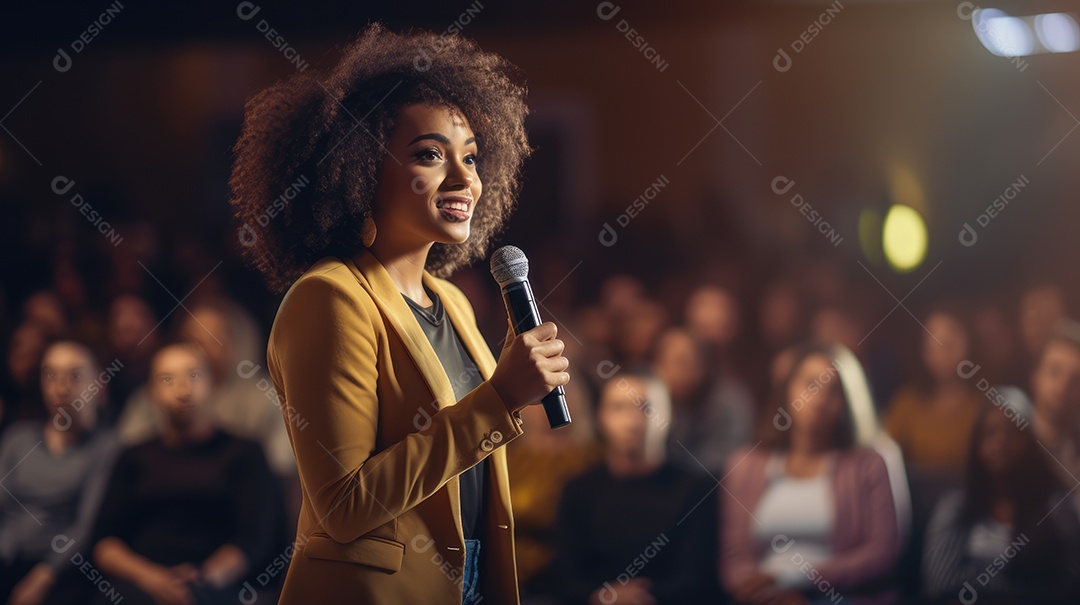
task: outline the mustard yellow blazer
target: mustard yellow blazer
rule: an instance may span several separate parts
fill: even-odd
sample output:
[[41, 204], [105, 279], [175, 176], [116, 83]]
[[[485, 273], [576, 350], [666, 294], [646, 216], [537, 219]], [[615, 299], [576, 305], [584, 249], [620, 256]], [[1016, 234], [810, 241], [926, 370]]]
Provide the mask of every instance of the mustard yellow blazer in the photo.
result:
[[422, 282], [442, 299], [446, 313], [485, 380], [459, 402], [433, 347], [383, 265], [365, 249], [353, 258], [326, 257], [315, 263], [290, 287], [278, 309], [267, 348], [268, 369], [279, 394], [303, 489], [296, 541], [280, 601], [281, 605], [421, 605], [461, 605], [465, 551], [461, 525], [458, 475], [485, 458], [489, 459], [485, 531], [481, 552], [486, 555], [481, 592], [486, 605], [519, 604], [508, 475], [504, 445], [522, 433], [520, 413], [510, 413], [488, 380], [497, 364], [478, 329], [473, 309], [460, 288], [425, 271]]

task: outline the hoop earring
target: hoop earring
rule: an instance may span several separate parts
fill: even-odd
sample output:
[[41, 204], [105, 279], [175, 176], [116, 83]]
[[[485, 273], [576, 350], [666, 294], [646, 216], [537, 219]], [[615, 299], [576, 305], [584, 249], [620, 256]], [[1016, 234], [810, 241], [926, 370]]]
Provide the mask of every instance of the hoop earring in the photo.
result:
[[370, 208], [365, 214], [365, 217], [362, 224], [361, 235], [361, 242], [365, 248], [370, 248], [374, 243], [377, 233], [377, 228], [371, 214]]

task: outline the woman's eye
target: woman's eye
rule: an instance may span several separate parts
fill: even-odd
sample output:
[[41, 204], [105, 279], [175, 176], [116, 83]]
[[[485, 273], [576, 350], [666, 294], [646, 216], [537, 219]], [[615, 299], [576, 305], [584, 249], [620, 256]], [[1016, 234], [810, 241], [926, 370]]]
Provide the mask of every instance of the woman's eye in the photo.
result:
[[417, 153], [415, 157], [423, 161], [428, 162], [432, 162], [437, 160], [441, 157], [438, 150], [433, 148], [428, 148], [430, 149], [425, 149]]
[[471, 154], [465, 158], [466, 162], [471, 165], [475, 165], [479, 163], [480, 159], [478, 155], [474, 154]]

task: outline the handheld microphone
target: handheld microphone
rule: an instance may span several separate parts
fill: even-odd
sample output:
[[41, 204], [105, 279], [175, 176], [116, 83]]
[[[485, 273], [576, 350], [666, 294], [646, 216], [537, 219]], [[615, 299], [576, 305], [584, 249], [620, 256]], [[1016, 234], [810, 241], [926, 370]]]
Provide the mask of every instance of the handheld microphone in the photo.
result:
[[[497, 249], [493, 254], [490, 261], [491, 273], [501, 289], [508, 316], [515, 333], [519, 334], [540, 325], [541, 321], [528, 278], [528, 260], [523, 252], [516, 247], [507, 245]], [[542, 404], [551, 428], [558, 428], [570, 424], [571, 420], [565, 396], [564, 388], [560, 385], [543, 397]]]

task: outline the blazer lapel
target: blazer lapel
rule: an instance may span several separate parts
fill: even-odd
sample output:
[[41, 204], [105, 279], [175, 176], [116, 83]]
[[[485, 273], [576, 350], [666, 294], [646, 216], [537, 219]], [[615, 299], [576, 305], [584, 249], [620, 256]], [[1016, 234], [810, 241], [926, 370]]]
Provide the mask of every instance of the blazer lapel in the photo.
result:
[[367, 287], [379, 309], [405, 344], [409, 354], [424, 377], [440, 409], [456, 403], [456, 399], [451, 383], [437, 355], [416, 319], [411, 308], [405, 300], [383, 265], [367, 249], [363, 249], [356, 257], [343, 259], [361, 279], [361, 284]]

